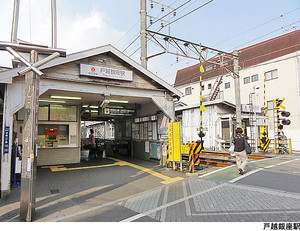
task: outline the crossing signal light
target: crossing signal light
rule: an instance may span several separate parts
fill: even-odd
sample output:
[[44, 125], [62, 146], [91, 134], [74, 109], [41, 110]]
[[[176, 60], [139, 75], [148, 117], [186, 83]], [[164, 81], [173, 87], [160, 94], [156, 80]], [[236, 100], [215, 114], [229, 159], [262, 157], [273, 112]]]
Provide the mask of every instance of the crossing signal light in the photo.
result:
[[282, 119], [281, 122], [282, 125], [290, 125], [291, 121], [288, 119]]
[[[288, 119], [284, 118], [285, 119], [281, 119], [281, 125], [290, 125], [291, 123], [292, 122]], [[289, 117], [290, 116], [290, 112], [285, 111], [281, 111], [281, 116], [285, 117]]]
[[285, 117], [289, 117], [290, 116], [290, 112], [284, 111], [282, 111], [281, 114], [281, 116]]

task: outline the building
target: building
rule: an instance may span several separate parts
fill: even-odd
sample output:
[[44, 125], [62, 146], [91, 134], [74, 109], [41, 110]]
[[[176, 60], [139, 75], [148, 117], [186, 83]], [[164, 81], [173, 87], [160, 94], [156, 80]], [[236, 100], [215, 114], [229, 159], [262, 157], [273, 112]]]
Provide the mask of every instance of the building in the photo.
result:
[[[68, 55], [64, 58], [57, 58], [39, 68], [45, 74], [40, 78], [39, 91], [38, 136], [37, 144], [38, 150], [35, 154], [38, 166], [76, 163], [80, 162], [82, 144], [81, 129], [81, 121], [105, 121], [114, 123], [114, 130], [109, 134], [114, 134], [114, 139], [122, 150], [122, 145], [127, 147], [127, 154], [133, 157], [147, 160], [151, 158], [157, 161], [160, 157], [157, 151], [158, 142], [167, 137], [167, 127], [168, 121], [175, 121], [174, 104], [173, 99], [181, 97], [182, 93], [110, 45], [96, 48]], [[2, 140], [3, 146], [1, 156], [1, 196], [4, 197], [10, 193], [11, 176], [15, 155], [11, 144], [16, 143], [21, 148], [26, 134], [23, 126], [24, 116], [25, 83], [24, 78], [17, 73], [25, 67], [21, 66], [0, 72], [0, 89], [4, 107], [3, 114], [3, 133]], [[102, 136], [107, 137], [107, 133]]]
[[[273, 100], [286, 98], [282, 104], [290, 114], [291, 125], [285, 125], [283, 130], [286, 136], [292, 140], [292, 150], [300, 150], [300, 99], [299, 95], [300, 91], [300, 30], [297, 30], [238, 50], [239, 62], [239, 67], [240, 95], [242, 107], [242, 117], [243, 127], [247, 129], [247, 134], [253, 138], [253, 146], [255, 146], [255, 138], [260, 136], [264, 122], [264, 117], [263, 113], [264, 105], [264, 72], [266, 77], [266, 89], [265, 93], [266, 107], [266, 125], [268, 128], [268, 136], [274, 139], [274, 115], [273, 111], [274, 105]], [[203, 116], [203, 127], [207, 134], [204, 138], [204, 147], [213, 149], [220, 147], [219, 143], [225, 144], [229, 144], [235, 121], [235, 92], [233, 76], [225, 68], [215, 64], [204, 62], [203, 64], [205, 71], [203, 74], [203, 99], [206, 110]], [[176, 106], [176, 116], [182, 116], [183, 143], [197, 139], [197, 135], [199, 128], [199, 98], [200, 94], [199, 75], [199, 64], [197, 64], [178, 71], [174, 86], [184, 94]], [[221, 63], [228, 68], [233, 70], [233, 61], [230, 59], [216, 59], [212, 60]], [[227, 112], [220, 109], [220, 105], [231, 105]], [[193, 117], [198, 119], [193, 121], [194, 125], [189, 122]], [[249, 112], [249, 105], [253, 106], [251, 110]], [[275, 126], [275, 132], [277, 132], [277, 126]], [[211, 109], [212, 105], [214, 105], [214, 109]]]

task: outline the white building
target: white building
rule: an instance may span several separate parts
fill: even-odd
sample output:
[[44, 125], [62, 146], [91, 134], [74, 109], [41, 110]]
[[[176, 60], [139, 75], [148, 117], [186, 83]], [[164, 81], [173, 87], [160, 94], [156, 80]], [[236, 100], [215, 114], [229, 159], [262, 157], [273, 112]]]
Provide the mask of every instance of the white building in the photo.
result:
[[[247, 129], [247, 133], [250, 137], [251, 116], [255, 114], [247, 112], [250, 95], [254, 96], [252, 104], [256, 106], [257, 128], [253, 130], [253, 138], [255, 130], [259, 137], [259, 128], [264, 125], [263, 113], [264, 103], [264, 72], [266, 76], [266, 88], [265, 95], [267, 111], [266, 112], [266, 124], [268, 127], [268, 138], [274, 138], [274, 116], [273, 109], [274, 106], [273, 99], [285, 99], [282, 104], [291, 113], [290, 118], [291, 124], [284, 126], [283, 130], [287, 138], [292, 138], [292, 150], [300, 150], [300, 39], [300, 30], [292, 32], [239, 50], [239, 59], [240, 93], [242, 108], [243, 127]], [[232, 132], [234, 128], [232, 121], [235, 121], [235, 98], [234, 79], [225, 69], [217, 65], [208, 63], [204, 63], [205, 73], [203, 73], [203, 99], [206, 110], [203, 116], [203, 129], [206, 134], [204, 138], [204, 147], [213, 149], [218, 148], [220, 143], [229, 143]], [[199, 64], [178, 71], [175, 82], [175, 87], [184, 94], [176, 108], [176, 112], [177, 116], [182, 116], [183, 143], [199, 139], [197, 134], [199, 130], [199, 99], [200, 95], [199, 74]], [[229, 68], [233, 70], [232, 60], [227, 60]], [[213, 97], [214, 91], [218, 93]], [[224, 111], [225, 104], [227, 107]], [[277, 125], [275, 131], [277, 133]]]

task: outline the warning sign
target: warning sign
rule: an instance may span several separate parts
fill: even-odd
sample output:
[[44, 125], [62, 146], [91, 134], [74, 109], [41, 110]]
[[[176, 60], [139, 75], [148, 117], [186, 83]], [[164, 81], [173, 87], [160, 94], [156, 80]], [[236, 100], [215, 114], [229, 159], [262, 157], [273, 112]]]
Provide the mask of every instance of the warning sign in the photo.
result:
[[180, 135], [180, 126], [178, 122], [174, 123], [168, 123], [168, 132], [169, 150], [169, 156], [168, 160], [171, 161], [181, 162], [181, 154]]

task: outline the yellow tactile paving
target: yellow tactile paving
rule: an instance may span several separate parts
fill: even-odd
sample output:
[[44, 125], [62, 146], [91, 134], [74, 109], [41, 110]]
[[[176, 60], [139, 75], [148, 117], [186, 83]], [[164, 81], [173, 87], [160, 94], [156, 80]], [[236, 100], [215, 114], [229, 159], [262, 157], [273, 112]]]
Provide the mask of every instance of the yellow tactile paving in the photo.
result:
[[63, 165], [51, 166], [46, 166], [41, 168], [51, 168], [49, 169], [53, 172], [65, 171], [69, 171], [85, 169], [100, 168], [104, 167], [117, 166], [128, 166], [141, 170], [141, 171], [149, 173], [149, 174], [161, 179], [163, 179], [164, 180], [160, 182], [163, 184], [169, 184], [180, 180], [184, 178], [178, 177], [172, 178], [156, 172], [150, 169], [134, 164], [124, 161], [114, 158], [108, 158], [115, 161], [116, 161], [116, 163], [104, 165], [89, 166], [81, 167], [68, 168]]

